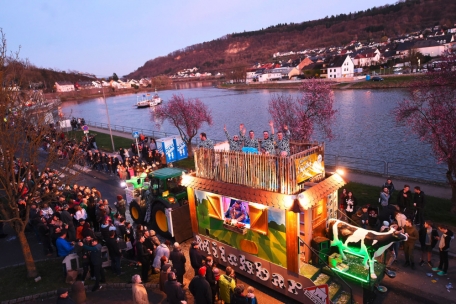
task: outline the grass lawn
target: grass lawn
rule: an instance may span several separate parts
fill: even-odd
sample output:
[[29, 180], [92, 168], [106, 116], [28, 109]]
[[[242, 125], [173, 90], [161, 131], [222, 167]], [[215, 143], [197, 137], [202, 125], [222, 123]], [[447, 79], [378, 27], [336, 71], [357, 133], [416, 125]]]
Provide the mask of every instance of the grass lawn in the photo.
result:
[[349, 85], [348, 89], [360, 89], [381, 88], [390, 88], [405, 87], [409, 87], [411, 83], [419, 79], [422, 76], [412, 75], [395, 76], [387, 77], [389, 76], [377, 75], [385, 79], [382, 81], [362, 81], [351, 83], [340, 83], [334, 86], [334, 88], [343, 88]]
[[[94, 132], [90, 132], [89, 135], [96, 135], [96, 139], [97, 147], [101, 150], [108, 152], [112, 152], [112, 146], [110, 134]], [[117, 152], [121, 148], [130, 148], [134, 140], [126, 138], [113, 135], [114, 146]], [[71, 131], [67, 133], [69, 138], [75, 138], [79, 142], [85, 134], [81, 131]]]
[[[71, 285], [66, 283], [63, 277], [61, 259], [46, 260], [48, 261], [37, 262], [36, 264], [41, 280], [37, 282], [32, 279], [28, 279], [26, 275], [26, 269], [24, 265], [5, 268], [1, 270], [0, 283], [0, 301], [3, 301], [38, 294], [55, 290], [61, 287], [66, 288], [71, 288]], [[114, 274], [109, 267], [105, 268], [106, 279], [107, 283], [127, 283], [131, 281], [131, 277], [135, 274], [141, 274], [141, 266], [134, 270], [135, 266], [131, 266], [126, 262], [122, 262], [122, 271], [126, 273], [118, 277]], [[158, 283], [159, 277], [158, 273], [151, 276], [151, 283]], [[86, 285], [93, 285], [95, 282], [88, 279], [85, 282]]]
[[[429, 218], [431, 220], [436, 223], [441, 223], [453, 226], [456, 221], [456, 215], [450, 213], [451, 207], [451, 201], [449, 200], [438, 198], [430, 196], [426, 196], [425, 213], [425, 219]], [[358, 206], [369, 204], [373, 206], [379, 206], [378, 200], [380, 192], [380, 187], [372, 186], [353, 182], [349, 182], [345, 187], [348, 191], [352, 191], [357, 201]], [[393, 193], [392, 203], [395, 203], [397, 194], [400, 189]], [[339, 196], [341, 193], [340, 189]]]

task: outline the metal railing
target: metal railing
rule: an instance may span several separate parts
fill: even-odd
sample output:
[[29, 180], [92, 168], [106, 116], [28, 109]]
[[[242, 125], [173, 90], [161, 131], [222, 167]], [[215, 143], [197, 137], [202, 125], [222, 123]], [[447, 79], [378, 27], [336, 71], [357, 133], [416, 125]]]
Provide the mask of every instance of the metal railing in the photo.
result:
[[[408, 179], [413, 179], [425, 181], [433, 183], [443, 184], [447, 184], [446, 175], [446, 169], [438, 166], [433, 167], [407, 163], [391, 162], [375, 159], [362, 158], [347, 156], [336, 154], [325, 153], [325, 165], [332, 167], [340, 167], [387, 176], [402, 177]], [[137, 131], [147, 136], [155, 138], [162, 138], [178, 134], [175, 133], [165, 132], [141, 128], [118, 125], [115, 124], [110, 126], [112, 130], [131, 134], [132, 132]], [[107, 130], [110, 130], [107, 123], [91, 121], [86, 121], [87, 125]], [[200, 141], [199, 136], [195, 136], [192, 140], [192, 144], [197, 145]], [[223, 142], [227, 140], [211, 139], [216, 143]]]
[[314, 255], [319, 256], [322, 254], [326, 256], [326, 258], [324, 259], [319, 259], [331, 272], [338, 280], [339, 278], [339, 282], [343, 282], [344, 285], [349, 288], [350, 294], [350, 303], [353, 304], [354, 302], [353, 296], [353, 292], [352, 288], [338, 273], [334, 271], [326, 261], [327, 257], [328, 259], [328, 254], [324, 253], [322, 253], [319, 251], [313, 248], [306, 243], [298, 236], [299, 242], [300, 242], [306, 246]]
[[325, 166], [340, 167], [378, 174], [385, 176], [392, 176], [427, 181], [434, 183], [447, 183], [446, 176], [446, 169], [437, 165], [432, 167], [413, 164], [408, 163], [390, 162], [382, 160], [361, 158], [331, 154], [325, 153]]

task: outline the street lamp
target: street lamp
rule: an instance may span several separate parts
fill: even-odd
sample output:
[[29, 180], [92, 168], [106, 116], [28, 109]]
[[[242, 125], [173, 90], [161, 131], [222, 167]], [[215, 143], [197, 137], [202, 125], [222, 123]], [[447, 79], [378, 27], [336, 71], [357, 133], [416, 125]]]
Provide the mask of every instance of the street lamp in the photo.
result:
[[113, 153], [115, 152], [115, 148], [113, 139], [111, 127], [109, 113], [107, 104], [105, 96], [104, 88], [101, 81], [100, 81], [102, 93], [103, 93], [103, 98], [105, 106], [107, 118], [108, 120], [108, 126], [111, 140]]

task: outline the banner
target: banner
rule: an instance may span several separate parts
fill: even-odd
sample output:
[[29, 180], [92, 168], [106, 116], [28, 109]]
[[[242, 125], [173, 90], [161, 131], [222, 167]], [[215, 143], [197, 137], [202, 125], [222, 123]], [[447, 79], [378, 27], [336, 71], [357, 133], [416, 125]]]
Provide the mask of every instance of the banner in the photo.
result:
[[301, 183], [306, 181], [312, 178], [317, 175], [324, 173], [324, 168], [323, 155], [319, 153], [314, 153], [309, 155], [295, 160], [295, 164], [296, 174], [297, 183]]

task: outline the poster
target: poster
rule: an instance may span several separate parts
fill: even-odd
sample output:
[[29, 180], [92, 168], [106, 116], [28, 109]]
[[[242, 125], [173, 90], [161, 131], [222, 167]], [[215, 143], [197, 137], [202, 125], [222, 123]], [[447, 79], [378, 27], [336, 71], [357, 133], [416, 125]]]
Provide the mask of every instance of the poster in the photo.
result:
[[296, 175], [297, 183], [301, 183], [306, 181], [320, 174], [324, 173], [324, 166], [323, 155], [319, 153], [314, 153], [307, 156], [296, 159], [295, 162]]

